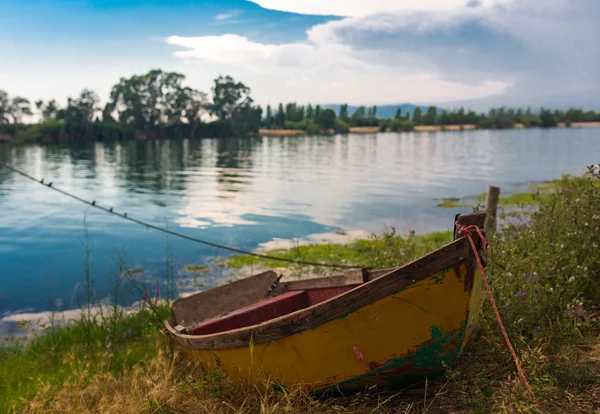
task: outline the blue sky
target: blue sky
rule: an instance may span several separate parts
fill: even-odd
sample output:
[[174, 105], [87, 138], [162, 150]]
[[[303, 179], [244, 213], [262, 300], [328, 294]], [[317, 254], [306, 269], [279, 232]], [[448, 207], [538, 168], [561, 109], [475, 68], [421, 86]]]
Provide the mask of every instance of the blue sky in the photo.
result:
[[284, 101], [363, 104], [430, 103], [451, 105], [463, 103], [478, 107], [500, 104], [564, 105], [577, 104], [598, 107], [600, 102], [600, 48], [596, 45], [599, 38], [600, 1], [594, 0], [389, 0], [352, 1], [348, 0], [227, 0], [223, 1], [187, 0], [0, 0], [0, 87], [13, 95], [23, 95], [31, 100], [56, 98], [63, 102], [86, 87], [94, 89], [103, 99], [107, 99], [110, 88], [119, 78], [157, 68], [185, 73], [189, 85], [208, 92], [213, 79], [220, 74], [230, 74], [250, 86], [255, 100], [262, 104]]

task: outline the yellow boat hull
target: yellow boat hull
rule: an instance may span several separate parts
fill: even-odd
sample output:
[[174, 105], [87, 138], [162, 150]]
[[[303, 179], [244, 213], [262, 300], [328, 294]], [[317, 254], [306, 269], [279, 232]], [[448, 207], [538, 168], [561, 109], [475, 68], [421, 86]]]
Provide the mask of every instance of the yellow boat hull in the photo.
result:
[[482, 282], [473, 262], [463, 262], [435, 273], [392, 294], [333, 320], [310, 329], [268, 342], [253, 344], [251, 339], [249, 346], [220, 349], [196, 349], [183, 345], [182, 350], [188, 357], [210, 370], [219, 368], [238, 380], [256, 383], [268, 383], [284, 387], [300, 386], [307, 391], [324, 390], [335, 388], [342, 390], [360, 389], [373, 384], [384, 384], [395, 386], [413, 383], [443, 374], [445, 365], [454, 362], [468, 341], [477, 324], [481, 303]]

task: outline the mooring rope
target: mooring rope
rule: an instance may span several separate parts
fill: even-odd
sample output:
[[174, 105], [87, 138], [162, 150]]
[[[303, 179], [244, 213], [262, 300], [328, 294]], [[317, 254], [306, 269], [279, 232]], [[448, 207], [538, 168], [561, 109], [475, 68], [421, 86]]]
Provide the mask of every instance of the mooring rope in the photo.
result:
[[539, 411], [543, 413], [541, 406], [536, 397], [528, 381], [525, 373], [521, 366], [513, 346], [510, 340], [497, 307], [489, 284], [478, 252], [472, 237], [472, 230], [476, 231], [485, 249], [489, 249], [489, 244], [483, 235], [480, 228], [475, 225], [467, 226], [463, 226], [456, 222], [458, 234], [466, 237], [468, 240], [473, 251], [486, 288], [489, 299], [507, 345], [511, 353], [520, 376], [527, 390], [532, 397]]
[[177, 237], [202, 244], [221, 249], [241, 254], [269, 260], [319, 267], [350, 269], [360, 268], [362, 266], [354, 265], [330, 264], [291, 259], [273, 256], [247, 251], [237, 248], [216, 243], [183, 234], [142, 221], [129, 216], [125, 213], [121, 214], [113, 210], [113, 207], [108, 208], [98, 205], [95, 200], [91, 201], [86, 200], [78, 196], [53, 186], [53, 182], [44, 183], [44, 179], [39, 180], [20, 170], [12, 166], [0, 161], [0, 166], [55, 191], [80, 202], [118, 217], [161, 232]]

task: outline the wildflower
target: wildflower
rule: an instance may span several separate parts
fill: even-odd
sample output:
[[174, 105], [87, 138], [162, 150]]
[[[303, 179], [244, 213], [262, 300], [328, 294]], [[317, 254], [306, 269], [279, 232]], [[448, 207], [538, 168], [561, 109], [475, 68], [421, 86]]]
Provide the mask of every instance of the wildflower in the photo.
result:
[[524, 276], [529, 282], [533, 282], [534, 281], [536, 277], [536, 273], [529, 274], [526, 272], [525, 271]]
[[572, 283], [575, 279], [574, 276], [572, 276], [568, 279], [568, 283]]
[[540, 330], [540, 326], [539, 325], [535, 325], [537, 326], [534, 326], [534, 330], [539, 331]]
[[160, 291], [158, 282], [157, 280], [155, 295], [154, 303], [156, 307], [157, 306], [159, 298], [159, 295]]
[[529, 292], [517, 292], [516, 295], [518, 298], [522, 298], [527, 297], [528, 293]]

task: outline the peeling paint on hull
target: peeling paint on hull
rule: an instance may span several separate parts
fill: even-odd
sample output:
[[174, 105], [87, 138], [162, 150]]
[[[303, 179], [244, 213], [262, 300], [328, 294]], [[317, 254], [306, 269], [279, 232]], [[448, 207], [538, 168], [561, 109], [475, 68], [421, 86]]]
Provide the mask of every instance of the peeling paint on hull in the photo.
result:
[[[461, 264], [443, 270], [369, 305], [312, 329], [273, 341], [254, 345], [251, 349], [247, 347], [211, 350], [183, 348], [184, 353], [209, 369], [214, 369], [218, 357], [222, 369], [234, 378], [248, 382], [277, 384], [281, 387], [299, 386], [307, 391], [326, 391], [330, 389], [355, 390], [374, 384], [386, 384], [392, 386], [405, 386], [444, 375], [444, 365], [453, 363], [469, 340], [477, 324], [481, 302], [481, 280], [472, 265]], [[363, 357], [360, 361], [354, 351], [357, 347]]]

